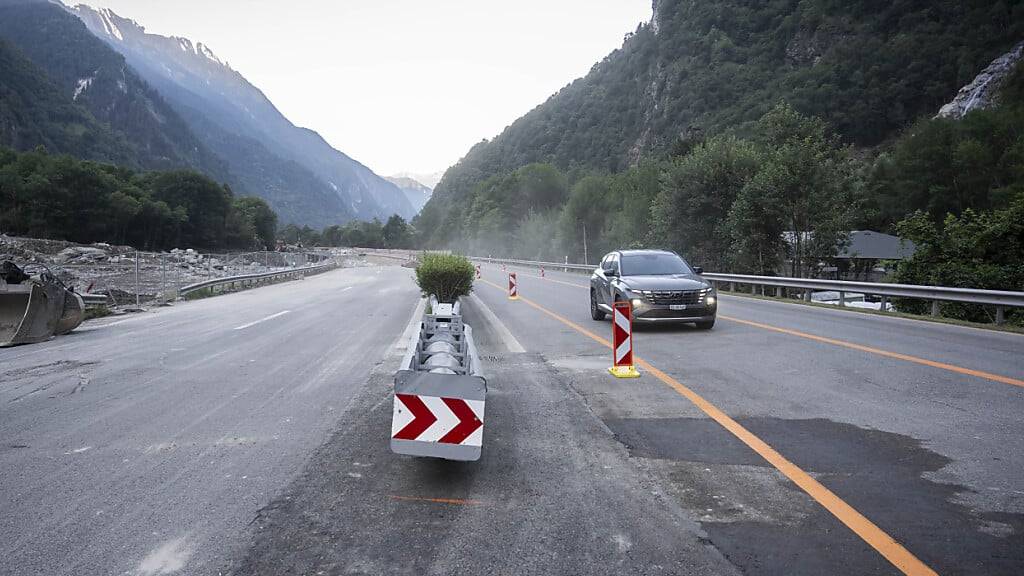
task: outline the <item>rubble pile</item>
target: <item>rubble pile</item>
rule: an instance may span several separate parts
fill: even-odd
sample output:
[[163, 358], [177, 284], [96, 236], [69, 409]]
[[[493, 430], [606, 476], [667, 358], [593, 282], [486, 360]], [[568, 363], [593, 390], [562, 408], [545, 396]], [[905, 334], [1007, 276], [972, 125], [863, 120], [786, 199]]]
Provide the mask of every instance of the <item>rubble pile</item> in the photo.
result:
[[165, 299], [178, 288], [212, 278], [272, 271], [306, 264], [307, 256], [300, 253], [258, 252], [238, 254], [204, 254], [193, 249], [174, 249], [167, 253], [137, 252], [134, 248], [100, 243], [84, 245], [61, 241], [12, 237], [0, 234], [0, 261], [11, 260], [21, 264], [39, 264], [46, 267], [66, 285], [81, 293], [105, 294], [118, 306]]

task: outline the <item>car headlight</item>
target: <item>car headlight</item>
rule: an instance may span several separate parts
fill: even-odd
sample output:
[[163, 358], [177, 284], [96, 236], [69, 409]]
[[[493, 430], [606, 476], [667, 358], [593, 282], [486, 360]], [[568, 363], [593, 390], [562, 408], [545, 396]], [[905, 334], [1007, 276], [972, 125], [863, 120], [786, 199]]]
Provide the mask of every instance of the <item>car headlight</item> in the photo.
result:
[[642, 306], [644, 301], [640, 298], [634, 298], [631, 300], [631, 304], [633, 308], [638, 308]]

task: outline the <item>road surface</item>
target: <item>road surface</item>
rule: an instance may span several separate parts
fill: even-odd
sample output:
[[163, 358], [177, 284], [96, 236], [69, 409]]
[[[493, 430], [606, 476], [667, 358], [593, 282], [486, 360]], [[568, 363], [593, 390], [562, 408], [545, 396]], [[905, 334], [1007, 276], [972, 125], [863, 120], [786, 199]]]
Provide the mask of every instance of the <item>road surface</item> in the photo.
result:
[[464, 314], [475, 331], [489, 384], [483, 458], [471, 465], [395, 456], [388, 449], [391, 379], [419, 299], [408, 269], [391, 266], [340, 270], [305, 280], [189, 303], [126, 320], [104, 320], [42, 345], [0, 351], [0, 574], [919, 574], [1021, 574], [1024, 561], [1024, 336], [736, 297], [723, 297], [716, 329], [639, 327], [634, 337], [642, 378], [620, 382], [608, 375], [610, 323], [589, 320], [585, 276], [520, 270], [518, 303], [507, 300], [500, 268], [487, 265]]

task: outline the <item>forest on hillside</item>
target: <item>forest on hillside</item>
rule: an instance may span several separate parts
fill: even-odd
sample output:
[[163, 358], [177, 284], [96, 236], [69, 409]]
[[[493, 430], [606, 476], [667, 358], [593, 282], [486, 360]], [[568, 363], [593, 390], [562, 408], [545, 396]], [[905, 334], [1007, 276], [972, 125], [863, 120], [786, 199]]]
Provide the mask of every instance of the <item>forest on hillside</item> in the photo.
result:
[[766, 3], [659, 0], [654, 20], [628, 36], [621, 48], [491, 140], [480, 143], [448, 171], [414, 224], [421, 247], [551, 261], [595, 261], [608, 250], [627, 247], [664, 247], [676, 250], [707, 270], [772, 274], [816, 275], [840, 251], [847, 231], [871, 229], [899, 235], [918, 244], [918, 256], [894, 269], [893, 281], [1019, 290], [1024, 286], [1024, 252], [1020, 219], [1024, 198], [1024, 69], [1020, 66], [1004, 80], [995, 106], [972, 112], [962, 119], [933, 118], [937, 111], [988, 64], [1024, 39], [1024, 2], [774, 0]]
[[0, 232], [13, 235], [66, 240], [83, 243], [102, 242], [131, 245], [139, 249], [164, 250], [175, 248], [226, 249], [273, 249], [276, 244], [277, 216], [261, 198], [235, 197], [230, 188], [196, 172], [180, 171], [139, 173], [127, 168], [76, 159], [68, 155], [51, 155], [42, 148], [23, 153], [0, 147]]
[[[918, 121], [878, 155], [867, 155], [842, 140], [823, 119], [804, 115], [783, 102], [759, 119], [745, 138], [729, 133], [679, 143], [666, 159], [648, 160], [614, 175], [582, 170], [563, 172], [553, 165], [536, 163], [488, 178], [475, 185], [463, 204], [449, 208], [439, 229], [447, 233], [447, 247], [469, 254], [551, 261], [595, 262], [605, 252], [620, 248], [657, 247], [674, 249], [707, 270], [775, 275], [780, 261], [790, 262], [786, 274], [814, 276], [837, 255], [849, 230], [868, 229], [891, 231], [918, 245], [917, 255], [895, 267], [894, 282], [1016, 290], [1024, 286], [1024, 67], [1019, 67], [1006, 82], [999, 107], [971, 112], [961, 120], [938, 118]], [[971, 318], [982, 312], [965, 308], [960, 316]], [[794, 244], [785, 243], [786, 232], [796, 232]], [[431, 235], [420, 232], [420, 243], [431, 243]]]

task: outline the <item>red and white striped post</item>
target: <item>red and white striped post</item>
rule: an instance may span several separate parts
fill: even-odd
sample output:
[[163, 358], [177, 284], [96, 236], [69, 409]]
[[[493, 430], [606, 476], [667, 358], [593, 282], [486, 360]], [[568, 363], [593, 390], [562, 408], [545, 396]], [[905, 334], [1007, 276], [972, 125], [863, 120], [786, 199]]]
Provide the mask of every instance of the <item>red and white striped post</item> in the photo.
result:
[[476, 279], [480, 279], [482, 278], [481, 267], [479, 264], [475, 266], [476, 278]]
[[641, 375], [634, 365], [632, 331], [632, 317], [631, 304], [627, 301], [615, 301], [613, 309], [613, 365], [608, 371], [617, 378], [636, 378]]
[[509, 274], [509, 300], [518, 300], [519, 298], [518, 294], [516, 273], [513, 272]]
[[545, 271], [543, 267], [541, 267], [540, 270], [540, 276], [541, 278], [545, 278]]

